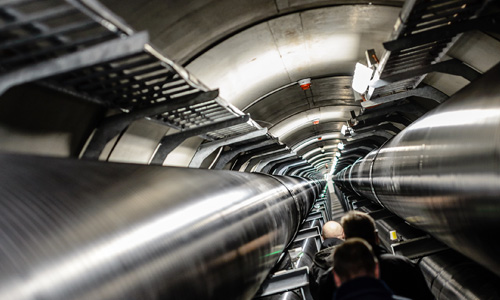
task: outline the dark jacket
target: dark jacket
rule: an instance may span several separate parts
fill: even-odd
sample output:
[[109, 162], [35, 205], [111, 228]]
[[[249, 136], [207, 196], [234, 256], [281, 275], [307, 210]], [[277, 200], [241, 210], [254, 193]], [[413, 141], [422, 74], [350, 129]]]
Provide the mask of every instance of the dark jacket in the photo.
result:
[[332, 254], [336, 246], [334, 246], [322, 250], [316, 253], [313, 259], [313, 263], [309, 275], [309, 286], [312, 297], [316, 300], [332, 299], [334, 293], [336, 289], [335, 283], [334, 282], [332, 270], [333, 270], [332, 263]]
[[[380, 269], [380, 279], [386, 283], [394, 293], [415, 300], [428, 300], [435, 299], [430, 291], [422, 274], [417, 265], [407, 258], [402, 256], [389, 254], [386, 250], [379, 246], [375, 246], [373, 250], [379, 261]], [[314, 300], [331, 299], [336, 289], [332, 272], [332, 254], [336, 246], [333, 246], [320, 251], [314, 256], [313, 262], [309, 276], [311, 294]]]
[[342, 244], [344, 241], [344, 240], [336, 238], [328, 238], [324, 240], [321, 245], [321, 250], [338, 245]]
[[389, 254], [384, 254], [379, 257], [380, 273], [381, 279], [387, 283], [387, 284], [396, 294], [416, 300], [428, 300], [435, 299], [428, 286], [422, 273], [417, 265], [407, 258], [402, 256]]
[[373, 248], [375, 253], [379, 261], [380, 275], [380, 279], [386, 283], [394, 293], [414, 300], [428, 300], [435, 299], [433, 295], [428, 287], [424, 277], [418, 266], [406, 257], [398, 255], [388, 254], [384, 249], [379, 246]]
[[334, 300], [393, 300], [398, 299], [402, 300], [407, 298], [396, 296], [394, 294], [387, 286], [383, 281], [370, 277], [360, 277], [348, 281], [342, 284], [335, 293]]

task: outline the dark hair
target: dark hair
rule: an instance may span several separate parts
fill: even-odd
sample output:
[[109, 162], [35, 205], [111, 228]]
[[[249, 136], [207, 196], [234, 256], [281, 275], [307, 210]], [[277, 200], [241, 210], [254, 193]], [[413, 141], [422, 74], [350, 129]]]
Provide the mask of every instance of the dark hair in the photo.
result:
[[341, 245], [337, 246], [333, 255], [333, 268], [335, 272], [343, 282], [359, 276], [375, 276], [375, 271], [377, 260], [372, 251], [372, 247], [364, 240], [360, 238], [352, 238], [347, 240]]
[[372, 247], [376, 245], [375, 222], [372, 217], [365, 213], [357, 211], [350, 211], [341, 218], [341, 224], [344, 230], [344, 234], [346, 239], [356, 237], [361, 238], [368, 242]]

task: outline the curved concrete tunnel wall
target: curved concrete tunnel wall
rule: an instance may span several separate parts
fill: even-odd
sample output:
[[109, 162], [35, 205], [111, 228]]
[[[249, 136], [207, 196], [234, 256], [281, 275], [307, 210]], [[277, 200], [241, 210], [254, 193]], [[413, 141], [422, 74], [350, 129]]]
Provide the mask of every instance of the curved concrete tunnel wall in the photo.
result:
[[[324, 8], [303, 7], [290, 8], [298, 3], [291, 4], [286, 16], [270, 13], [259, 15], [251, 10], [246, 13], [257, 15], [239, 21], [240, 25], [233, 24], [230, 26], [220, 20], [211, 25], [224, 29], [213, 32], [218, 35], [217, 41], [223, 41], [200, 55], [187, 67], [205, 83], [221, 89], [221, 94], [228, 93], [226, 99], [241, 108], [250, 102], [279, 86], [293, 82], [302, 76], [324, 76], [328, 74], [352, 74], [354, 62], [364, 59], [363, 51], [369, 48], [379, 47], [388, 36], [400, 7], [381, 6], [374, 2], [372, 6], [357, 5], [351, 6], [333, 1], [337, 6]], [[153, 153], [156, 143], [165, 133], [166, 129], [144, 122], [133, 126], [124, 135], [111, 154], [103, 154], [103, 159], [108, 157], [112, 161], [137, 162], [143, 163], [147, 162], [146, 153]], [[287, 78], [284, 83], [271, 77], [268, 81], [269, 87], [259, 85], [259, 81], [248, 79], [243, 72], [239, 81], [231, 80], [227, 81], [211, 72], [222, 72], [226, 76], [233, 73], [236, 61], [245, 64], [256, 64], [252, 59], [271, 48], [276, 54], [276, 58], [285, 67], [277, 78]], [[159, 12], [162, 6], [170, 15], [176, 12], [168, 4], [150, 1], [145, 5], [129, 1], [126, 5], [112, 1], [104, 1], [110, 8], [138, 29], [146, 29], [153, 32], [164, 27], [160, 26], [161, 18], [155, 15], [148, 18], [150, 11], [145, 7], [156, 7]], [[338, 34], [347, 34], [355, 36], [362, 43], [349, 51], [356, 54], [345, 68], [335, 68], [336, 54], [335, 50], [320, 56], [314, 55], [316, 48], [325, 50], [321, 37]], [[491, 54], [499, 44], [491, 39], [482, 38], [480, 33], [467, 33], [468, 40], [473, 40], [476, 45], [488, 52], [488, 55], [478, 55], [474, 52], [465, 50], [470, 44], [463, 43], [451, 49], [451, 54], [459, 57], [480, 70], [485, 70], [492, 59]], [[202, 140], [193, 137], [167, 157], [165, 165], [187, 166]], [[243, 24], [254, 24], [266, 19], [265, 15], [274, 17], [267, 22], [272, 22], [274, 27], [269, 27], [265, 35], [274, 39], [277, 44], [265, 45], [251, 34], [254, 27], [246, 28]], [[239, 40], [253, 40], [254, 44], [245, 49], [247, 60], [233, 48], [226, 45], [231, 39], [223, 39], [224, 33], [235, 29]], [[287, 61], [293, 61], [293, 55], [307, 56], [307, 73], [292, 78], [296, 68], [301, 73], [299, 64], [287, 66]], [[448, 89], [452, 92], [457, 90], [456, 84], [443, 83], [442, 77], [431, 75], [429, 81], [444, 90]], [[251, 88], [256, 94], [247, 93], [241, 97], [236, 97], [228, 92], [239, 87]], [[170, 51], [163, 41], [160, 48], [177, 60], [183, 51]], [[174, 33], [169, 31], [163, 31], [161, 35], [152, 34], [154, 41], [161, 42], [163, 37]], [[257, 72], [265, 75], [271, 67], [265, 64], [255, 68]], [[190, 43], [169, 39], [170, 44], [185, 46]], [[269, 8], [261, 3], [252, 8], [261, 12]], [[305, 21], [304, 28], [297, 28], [298, 19]], [[208, 37], [200, 35], [195, 43], [206, 41]], [[171, 27], [181, 32], [180, 24], [174, 23]], [[203, 72], [195, 70], [197, 65], [205, 68]], [[284, 34], [290, 30], [295, 33], [288, 37]], [[230, 63], [223, 64], [221, 59], [230, 59]], [[36, 152], [38, 147], [30, 147], [30, 151]], [[228, 4], [218, 3], [216, 7], [223, 7]], [[299, 47], [284, 51], [295, 44]], [[178, 7], [177, 13], [181, 14], [182, 8]], [[293, 9], [303, 10], [296, 14]], [[390, 5], [399, 5], [394, 0]], [[338, 19], [339, 13], [345, 19]], [[292, 118], [286, 120], [283, 124], [293, 120]], [[302, 49], [299, 44], [307, 44]], [[136, 13], [139, 8], [142, 14]], [[313, 66], [324, 66], [319, 69]], [[206, 11], [209, 19], [211, 15]]]
[[[294, 13], [292, 9], [283, 16], [276, 13], [270, 21], [255, 12], [255, 18], [263, 18], [264, 22], [247, 28], [231, 24], [235, 28], [244, 28], [232, 37], [226, 38], [207, 51], [202, 53], [189, 63], [187, 69], [209, 87], [220, 89], [223, 98], [241, 109], [257, 98], [273, 90], [278, 86], [295, 82], [303, 77], [318, 77], [334, 74], [352, 74], [354, 64], [362, 57], [365, 49], [371, 47], [381, 48], [380, 41], [387, 39], [393, 24], [393, 19], [399, 11], [398, 1], [389, 2], [396, 7], [371, 5], [345, 5], [334, 1], [335, 6], [316, 9], [312, 7], [294, 7], [301, 13]], [[155, 14], [152, 20], [146, 20], [146, 8], [140, 8], [144, 13], [144, 18], [128, 10], [135, 4], [118, 5], [112, 1], [103, 1], [115, 12], [122, 15], [126, 21], [139, 29], [157, 30], [160, 23]], [[189, 162], [189, 156], [193, 156], [201, 140], [193, 139], [167, 156], [166, 165], [187, 166]], [[134, 161], [132, 152], [127, 158], [127, 150], [136, 151], [138, 147], [124, 138], [114, 150], [122, 154], [111, 155], [110, 160]], [[163, 41], [159, 44], [168, 56], [171, 52], [174, 59], [186, 53], [172, 51]], [[220, 26], [222, 32], [231, 30], [229, 25], [214, 18], [215, 26]], [[146, 7], [156, 6], [160, 12], [163, 5], [152, 0]], [[174, 44], [188, 46], [186, 41], [176, 39]], [[167, 30], [156, 37], [153, 33], [153, 42], [164, 34], [173, 34]], [[179, 31], [187, 30], [178, 24], [172, 24]], [[195, 43], [203, 41], [207, 36], [200, 35]], [[320, 111], [331, 111], [329, 107], [323, 107]], [[345, 121], [350, 117], [347, 113], [341, 120]], [[262, 10], [265, 4], [258, 9], [256, 3], [253, 9]], [[293, 119], [283, 121], [284, 125], [294, 120]], [[217, 3], [217, 7], [222, 7], [223, 3]], [[155, 131], [144, 127], [144, 131]], [[142, 153], [154, 150], [149, 148]], [[328, 118], [321, 120], [327, 122]], [[144, 23], [139, 22], [143, 18]]]
[[[209, 51], [190, 56], [180, 46], [189, 46], [189, 42], [169, 38], [168, 42], [162, 39], [172, 34], [177, 35], [182, 32], [182, 16], [191, 15], [190, 10], [199, 9], [190, 26], [194, 25], [198, 17], [202, 19], [203, 11], [209, 19], [217, 14], [216, 8], [230, 8], [231, 4], [215, 1], [212, 5], [193, 7], [184, 5], [174, 8], [169, 4], [159, 1], [149, 1], [145, 4], [132, 1], [123, 2], [110, 0], [102, 2], [137, 29], [145, 29], [150, 31], [154, 42], [159, 43], [161, 49], [175, 60], [181, 61], [195, 58], [188, 67], [205, 83], [213, 81], [213, 87], [220, 88], [222, 94], [227, 93], [224, 84], [230, 84], [209, 71], [228, 73], [235, 68], [235, 61], [253, 65], [252, 59], [258, 57], [262, 51], [270, 51], [257, 40], [249, 49], [245, 49], [251, 59], [246, 60], [224, 43], [231, 43], [224, 32], [235, 32], [242, 40], [251, 39], [252, 27], [261, 22], [271, 22], [274, 27], [267, 28], [266, 37], [280, 31], [273, 39], [284, 42], [269, 46], [283, 57], [281, 63], [286, 67], [288, 60], [299, 54], [302, 50], [306, 51], [302, 56], [307, 57], [308, 76], [323, 76], [334, 73], [352, 73], [354, 63], [364, 59], [363, 51], [369, 48], [379, 47], [388, 36], [401, 5], [401, 1], [374, 1], [372, 5], [357, 5], [350, 6], [343, 2], [333, 1], [329, 3], [335, 7], [316, 8], [313, 3], [301, 6], [300, 2], [292, 3], [281, 11], [262, 3], [253, 3], [248, 7], [234, 7], [233, 11], [239, 11], [248, 17], [232, 22], [215, 18], [209, 25], [220, 29], [214, 30], [211, 37], [199, 34], [193, 43], [213, 45], [212, 38], [218, 41]], [[101, 155], [103, 159], [108, 158], [112, 161], [147, 163], [149, 154], [153, 152], [159, 139], [166, 133], [165, 129], [151, 123], [143, 122], [135, 122], [123, 136], [112, 152]], [[459, 43], [450, 50], [450, 54], [461, 59], [480, 70], [485, 70], [494, 62], [500, 60], [500, 55], [492, 55], [499, 46], [497, 40], [485, 38], [481, 32], [466, 33]], [[6, 124], [2, 140], [16, 140], [22, 146], [2, 144], [3, 149], [33, 153], [65, 155], [75, 155], [74, 151], [61, 151], [54, 148], [67, 148], [67, 142], [56, 138], [60, 134], [46, 135], [38, 142], [34, 134], [28, 138], [16, 137], [10, 125]], [[353, 34], [362, 44], [350, 50], [358, 55], [349, 62], [350, 68], [335, 68], [336, 55], [335, 51], [321, 56], [314, 56], [314, 48], [323, 46], [321, 36], [345, 33]], [[240, 86], [254, 90], [256, 95], [246, 94], [240, 99], [229, 96], [226, 100], [236, 103], [241, 109], [245, 104], [283, 84], [292, 83], [303, 74], [295, 78], [285, 75], [278, 76], [289, 78], [284, 82], [269, 79], [269, 87], [260, 86], [257, 81], [248, 80], [244, 77], [228, 89], [233, 90]], [[202, 139], [193, 138], [188, 140], [166, 158], [165, 165], [188, 166]], [[446, 77], [431, 74], [426, 80], [451, 94], [464, 84], [454, 82], [456, 76]], [[300, 73], [300, 65], [292, 65], [284, 68], [284, 74], [294, 74], [295, 67]], [[294, 43], [298, 45], [305, 42], [307, 47], [286, 52], [286, 48]], [[195, 70], [195, 64], [206, 67], [206, 78]], [[94, 122], [96, 117], [94, 113], [86, 115], [83, 112], [79, 114]], [[305, 20], [304, 29], [296, 27], [297, 18]], [[267, 73], [269, 65], [262, 65], [256, 70], [262, 73]], [[293, 33], [288, 41], [284, 33], [294, 28]], [[481, 55], [471, 49], [471, 45], [487, 54]], [[218, 59], [228, 59], [232, 56], [231, 63], [223, 64]], [[49, 96], [42, 94], [37, 97], [49, 101]], [[78, 137], [78, 144], [85, 143], [85, 137]], [[173, 18], [165, 18], [165, 14], [178, 16]], [[352, 19], [338, 19], [339, 11], [343, 17]], [[24, 113], [18, 113], [19, 118], [28, 114]], [[62, 124], [57, 130], [65, 131]], [[71, 114], [73, 108], [69, 108], [66, 113]], [[285, 55], [289, 52], [292, 56], [288, 59]], [[41, 150], [47, 146], [52, 150]], [[386, 4], [394, 6], [382, 6], [377, 4]], [[324, 66], [318, 69], [311, 66]], [[54, 119], [58, 112], [53, 111]], [[202, 10], [210, 7], [214, 10]], [[216, 51], [219, 47], [224, 51]]]
[[[221, 89], [221, 95], [241, 109], [261, 98], [259, 104], [265, 107], [271, 97], [263, 97], [283, 86], [300, 89], [295, 82], [302, 77], [313, 77], [313, 87], [316, 79], [331, 76], [350, 77], [357, 61], [365, 62], [364, 53], [366, 49], [374, 48], [381, 52], [381, 43], [388, 38], [400, 9], [401, 1], [373, 1], [373, 5], [357, 2], [353, 6], [344, 1], [303, 1], [302, 5], [294, 6], [302, 1], [289, 1], [289, 7], [280, 7], [285, 1], [243, 1], [241, 6], [236, 7], [233, 1], [178, 1], [133, 1], [103, 0], [109, 7], [137, 29], [145, 29], [150, 31], [153, 41], [172, 59], [185, 64], [194, 74], [211, 87]], [[1, 104], [5, 109], [1, 110], [1, 150], [6, 151], [76, 158], [90, 133], [105, 113], [101, 107], [67, 96], [63, 96], [43, 87], [27, 84], [7, 92], [15, 97], [2, 95]], [[159, 140], [166, 134], [175, 131], [143, 119], [133, 123], [119, 139], [118, 143], [111, 142], [101, 156], [101, 160], [147, 164], [154, 152]], [[464, 33], [459, 41], [450, 50], [447, 55], [460, 59], [482, 72], [486, 71], [496, 62], [500, 61], [500, 44], [497, 39], [479, 31]], [[195, 137], [187, 140], [168, 156], [163, 164], [171, 166], [188, 166], [203, 138]], [[464, 79], [449, 75], [431, 74], [424, 81], [449, 95], [453, 94], [468, 83]], [[291, 168], [292, 174], [309, 175], [318, 172], [308, 167], [299, 166]], [[285, 140], [290, 148], [296, 148], [308, 140], [297, 140], [291, 133]], [[31, 101], [44, 102], [43, 109], [28, 109], [18, 106]], [[335, 145], [343, 138], [337, 130], [322, 141], [332, 141]], [[310, 133], [311, 146], [318, 146], [318, 138], [326, 135]], [[341, 49], [334, 43], [349, 40], [351, 48]], [[321, 110], [334, 110], [336, 105], [321, 106]], [[281, 124], [286, 124], [293, 120], [293, 116], [286, 116]], [[225, 8], [238, 13], [224, 15]], [[338, 53], [347, 55], [340, 61]], [[311, 150], [308, 146], [300, 150], [305, 152]], [[58, 102], [59, 96], [65, 99], [64, 103]], [[231, 71], [242, 71], [232, 76]], [[50, 124], [47, 129], [39, 124]], [[310, 124], [302, 129], [313, 129]], [[343, 122], [350, 118], [346, 113]], [[306, 27], [298, 26], [300, 20]], [[256, 71], [252, 75], [247, 70]], [[178, 6], [177, 10], [169, 5]]]
[[198, 77], [210, 87], [221, 89], [221, 96], [240, 108], [244, 108], [254, 100], [278, 87], [309, 77], [316, 77], [334, 74], [352, 74], [354, 65], [369, 47], [376, 47], [383, 52], [378, 41], [387, 39], [394, 23], [393, 16], [398, 14], [400, 8], [369, 5], [341, 5], [327, 8], [309, 10], [276, 18], [249, 28], [222, 42], [203, 54], [188, 65], [187, 69]]

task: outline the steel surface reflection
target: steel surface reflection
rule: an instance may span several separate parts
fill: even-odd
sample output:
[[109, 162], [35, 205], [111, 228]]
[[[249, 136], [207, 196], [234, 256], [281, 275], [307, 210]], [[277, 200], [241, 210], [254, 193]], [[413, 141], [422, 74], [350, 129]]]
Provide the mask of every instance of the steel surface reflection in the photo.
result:
[[497, 256], [500, 251], [500, 243], [497, 238], [500, 231], [500, 145], [500, 86], [497, 81], [500, 76], [500, 65], [497, 65], [477, 80], [401, 132], [379, 150], [375, 150], [351, 166], [336, 174], [335, 180], [346, 188], [375, 201], [379, 201], [386, 207], [409, 222], [430, 233], [451, 247], [475, 260], [500, 275], [500, 261]]
[[90, 162], [62, 159], [31, 157], [1, 154], [0, 187], [0, 299], [248, 299], [252, 297], [283, 250], [293, 237], [319, 191], [322, 183], [298, 178], [276, 178], [261, 174]]

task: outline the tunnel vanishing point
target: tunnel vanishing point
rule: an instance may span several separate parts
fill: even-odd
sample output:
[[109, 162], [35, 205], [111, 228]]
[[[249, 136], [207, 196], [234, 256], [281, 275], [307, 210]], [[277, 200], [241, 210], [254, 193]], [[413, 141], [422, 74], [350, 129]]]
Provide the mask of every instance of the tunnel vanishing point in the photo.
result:
[[310, 299], [307, 276], [312, 257], [319, 248], [321, 224], [352, 208], [369, 213], [376, 221], [383, 246], [418, 263], [436, 299], [500, 299], [500, 1], [490, 0], [192, 0], [0, 0], [0, 299]]

